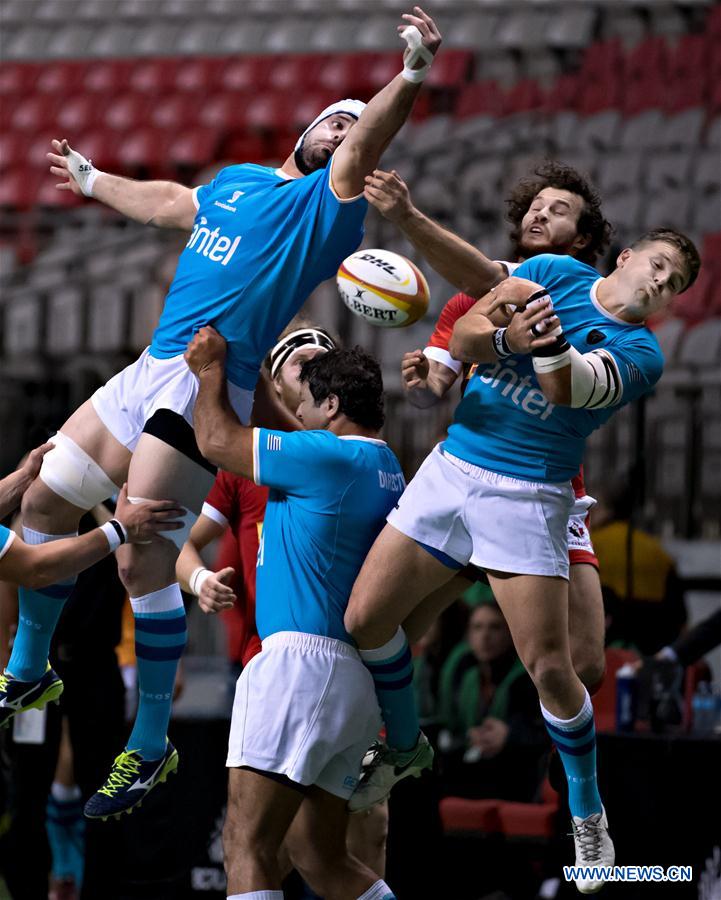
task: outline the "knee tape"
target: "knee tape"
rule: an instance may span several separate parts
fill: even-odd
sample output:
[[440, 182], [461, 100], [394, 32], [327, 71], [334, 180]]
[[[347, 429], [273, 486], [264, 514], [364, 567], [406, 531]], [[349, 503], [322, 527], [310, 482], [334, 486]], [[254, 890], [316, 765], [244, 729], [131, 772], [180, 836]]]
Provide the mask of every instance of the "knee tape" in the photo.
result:
[[54, 447], [44, 457], [39, 477], [51, 490], [70, 503], [84, 510], [88, 510], [116, 493], [119, 489], [96, 462], [76, 443], [61, 432], [57, 432], [50, 440]]
[[[188, 509], [185, 515], [176, 517], [183, 520], [184, 524], [182, 528], [175, 530], [169, 530], [164, 532], [160, 532], [161, 536], [173, 542], [180, 551], [188, 539], [192, 528], [199, 516]], [[145, 502], [150, 498], [134, 497], [128, 497], [129, 502], [135, 504]]]

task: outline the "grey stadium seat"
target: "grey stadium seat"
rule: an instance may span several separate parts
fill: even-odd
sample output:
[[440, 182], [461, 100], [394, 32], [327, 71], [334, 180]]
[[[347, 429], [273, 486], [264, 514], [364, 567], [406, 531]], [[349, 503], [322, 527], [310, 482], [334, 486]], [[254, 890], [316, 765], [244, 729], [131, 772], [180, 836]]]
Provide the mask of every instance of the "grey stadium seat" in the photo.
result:
[[85, 293], [78, 285], [68, 285], [50, 293], [47, 299], [46, 351], [54, 356], [64, 357], [84, 350], [86, 304]]
[[562, 48], [585, 48], [592, 40], [598, 12], [594, 4], [582, 6], [556, 9], [548, 18], [544, 39], [547, 46]]
[[641, 179], [642, 167], [645, 163], [645, 156], [639, 152], [628, 150], [605, 154], [600, 163], [598, 177], [598, 185], [604, 197], [617, 193], [637, 189]]
[[668, 151], [651, 156], [650, 160], [644, 155], [645, 187], [648, 192], [665, 191], [669, 188], [679, 188], [688, 184], [691, 159], [688, 154], [678, 150], [676, 151]]
[[683, 334], [685, 329], [685, 324], [683, 320], [678, 318], [670, 318], [663, 322], [655, 331], [655, 335], [659, 343], [665, 359], [666, 366], [671, 366], [675, 363], [677, 351]]
[[702, 322], [687, 331], [678, 355], [678, 363], [693, 368], [716, 367], [721, 356], [721, 318], [712, 318]]

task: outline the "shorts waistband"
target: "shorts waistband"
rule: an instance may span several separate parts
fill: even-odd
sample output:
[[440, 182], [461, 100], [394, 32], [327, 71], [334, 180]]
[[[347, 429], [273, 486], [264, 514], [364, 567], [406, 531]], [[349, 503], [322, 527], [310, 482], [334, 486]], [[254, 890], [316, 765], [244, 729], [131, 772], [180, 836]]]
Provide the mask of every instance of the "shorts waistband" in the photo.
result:
[[262, 640], [262, 650], [274, 647], [290, 647], [296, 649], [308, 651], [318, 651], [360, 660], [360, 657], [356, 649], [346, 642], [324, 636], [306, 633], [285, 631], [275, 633]]

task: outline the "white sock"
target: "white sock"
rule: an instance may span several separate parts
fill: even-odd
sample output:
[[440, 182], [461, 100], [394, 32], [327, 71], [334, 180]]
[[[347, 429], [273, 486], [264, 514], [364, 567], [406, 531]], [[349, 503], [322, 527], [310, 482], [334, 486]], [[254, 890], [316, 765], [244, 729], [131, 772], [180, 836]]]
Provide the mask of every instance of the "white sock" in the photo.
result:
[[390, 888], [383, 880], [379, 879], [364, 893], [356, 900], [395, 900], [395, 896]]
[[283, 891], [266, 890], [248, 893], [229, 895], [227, 900], [283, 900]]
[[53, 798], [59, 802], [68, 802], [80, 799], [81, 795], [80, 789], [78, 785], [64, 785], [58, 782], [53, 782], [51, 788], [51, 794]]

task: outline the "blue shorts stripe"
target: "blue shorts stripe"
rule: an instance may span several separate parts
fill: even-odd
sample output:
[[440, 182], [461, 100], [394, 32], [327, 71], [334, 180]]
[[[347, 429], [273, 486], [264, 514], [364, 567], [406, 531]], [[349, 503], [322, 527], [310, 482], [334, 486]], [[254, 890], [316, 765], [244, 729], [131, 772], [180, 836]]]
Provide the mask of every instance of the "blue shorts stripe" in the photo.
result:
[[455, 570], [459, 570], [463, 568], [464, 564], [459, 562], [449, 555], [442, 551], [429, 545], [415, 539], [414, 539], [416, 543], [445, 566]]

